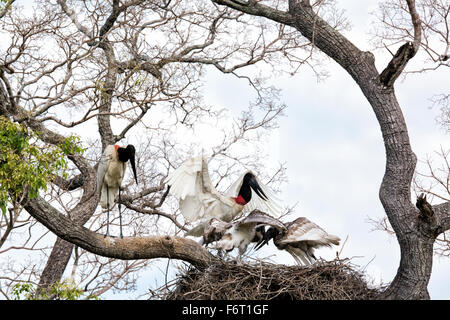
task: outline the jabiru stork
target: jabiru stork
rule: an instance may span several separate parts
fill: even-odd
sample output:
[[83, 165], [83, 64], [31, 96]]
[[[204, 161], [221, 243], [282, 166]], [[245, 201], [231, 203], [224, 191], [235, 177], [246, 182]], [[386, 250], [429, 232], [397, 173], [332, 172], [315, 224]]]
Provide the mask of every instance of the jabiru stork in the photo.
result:
[[121, 207], [120, 200], [121, 185], [123, 180], [126, 168], [126, 163], [129, 159], [133, 173], [137, 185], [137, 178], [135, 164], [135, 147], [130, 144], [126, 147], [121, 147], [118, 145], [109, 145], [106, 147], [100, 160], [97, 172], [97, 187], [99, 188], [100, 196], [100, 203], [102, 208], [107, 210], [107, 230], [105, 236], [109, 236], [109, 221], [110, 209], [113, 207], [116, 196], [119, 195], [119, 208], [120, 230], [120, 237], [123, 238], [122, 227]]
[[279, 228], [284, 228], [284, 225], [278, 220], [258, 210], [253, 210], [248, 216], [232, 222], [231, 223], [212, 218], [204, 228], [203, 243], [206, 245], [214, 241], [217, 241], [216, 246], [217, 249], [225, 250], [228, 252], [233, 250], [234, 248], [238, 248], [240, 255], [243, 255], [247, 249], [248, 245], [253, 242], [258, 243], [264, 240], [265, 225], [276, 226]]
[[314, 249], [325, 246], [331, 247], [331, 245], [339, 245], [340, 238], [334, 235], [329, 234], [316, 224], [304, 217], [300, 217], [288, 223], [282, 225], [276, 224], [270, 226], [268, 230], [264, 232], [262, 238], [254, 249], [259, 250], [264, 244], [268, 244], [269, 240], [272, 239], [276, 247], [280, 250], [285, 250], [292, 255], [298, 265], [312, 265], [317, 259], [314, 254]]
[[213, 185], [210, 178], [206, 158], [202, 155], [188, 159], [175, 170], [169, 174], [165, 181], [169, 186], [169, 190], [171, 194], [179, 199], [179, 205], [180, 211], [184, 217], [189, 222], [195, 222], [199, 221], [198, 225], [187, 232], [186, 235], [201, 237], [204, 232], [204, 228], [211, 218], [215, 218], [225, 222], [230, 222], [241, 214], [257, 209], [264, 211], [276, 216], [280, 214], [281, 210], [281, 206], [277, 203], [277, 199], [269, 188], [260, 182], [256, 175], [250, 171], [246, 171], [236, 182], [232, 184], [224, 194], [219, 193]]

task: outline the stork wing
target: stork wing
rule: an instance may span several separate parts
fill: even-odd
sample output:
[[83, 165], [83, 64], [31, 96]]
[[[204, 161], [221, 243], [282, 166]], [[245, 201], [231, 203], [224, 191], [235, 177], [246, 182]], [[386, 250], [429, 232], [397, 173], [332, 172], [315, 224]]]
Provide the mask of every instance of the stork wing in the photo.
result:
[[331, 246], [331, 244], [339, 245], [340, 238], [336, 236], [329, 234], [317, 225], [304, 217], [300, 217], [287, 225], [288, 231], [284, 237], [277, 242], [280, 244], [292, 244], [300, 242], [307, 242], [311, 246], [317, 247], [322, 246]]
[[275, 194], [268, 186], [264, 185], [254, 173], [250, 171], [247, 171], [236, 181], [226, 190], [226, 195], [230, 197], [237, 197], [243, 181], [244, 176], [249, 172], [253, 174], [259, 185], [264, 193], [267, 197], [267, 200], [260, 198], [253, 189], [251, 190], [252, 194], [251, 200], [244, 206], [243, 213], [250, 212], [256, 209], [267, 213], [276, 217], [280, 216], [282, 211], [281, 200], [277, 198]]
[[169, 174], [165, 181], [170, 187], [170, 193], [179, 199], [180, 210], [183, 215], [188, 221], [192, 221], [196, 220], [203, 215], [202, 210], [202, 205], [200, 195], [203, 189], [202, 166], [202, 156], [198, 156], [189, 159], [181, 164], [176, 170]]
[[220, 206], [225, 204], [220, 203], [221, 196], [212, 185], [209, 174], [207, 163], [203, 156], [198, 156], [189, 159], [182, 164], [165, 179], [165, 182], [170, 185], [170, 193], [179, 199], [179, 204], [180, 210], [186, 220], [191, 222], [206, 217], [210, 218], [216, 216], [220, 218], [216, 213], [221, 211]]
[[170, 193], [175, 196], [181, 200], [185, 199], [188, 196], [193, 196], [196, 194], [197, 184], [201, 182], [202, 162], [202, 156], [198, 156], [189, 159], [181, 164], [177, 169], [170, 173], [164, 182], [170, 185]]
[[215, 218], [211, 218], [205, 226], [203, 236], [204, 244], [208, 244], [214, 241], [216, 241], [220, 240], [227, 230], [227, 229], [231, 228], [232, 224]]
[[97, 188], [98, 192], [100, 192], [102, 187], [104, 178], [107, 170], [108, 164], [109, 161], [114, 154], [115, 153], [115, 149], [114, 145], [108, 145], [105, 149], [101, 157], [98, 165], [97, 174]]
[[267, 214], [258, 210], [254, 210], [246, 217], [242, 219], [237, 222], [237, 227], [240, 228], [245, 228], [251, 226], [255, 227], [261, 225], [267, 225], [275, 228], [279, 230], [280, 232], [287, 231], [287, 229], [285, 225], [280, 221], [278, 219], [274, 218]]

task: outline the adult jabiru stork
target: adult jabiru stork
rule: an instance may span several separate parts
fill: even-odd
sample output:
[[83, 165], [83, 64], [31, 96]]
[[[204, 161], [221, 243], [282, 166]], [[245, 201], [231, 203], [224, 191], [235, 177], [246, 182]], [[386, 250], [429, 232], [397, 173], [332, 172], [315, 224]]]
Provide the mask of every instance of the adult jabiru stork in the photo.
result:
[[282, 225], [276, 224], [270, 226], [268, 230], [264, 232], [262, 238], [255, 247], [256, 250], [260, 249], [264, 244], [268, 244], [269, 240], [272, 239], [276, 247], [280, 250], [285, 250], [292, 255], [298, 265], [312, 265], [317, 259], [314, 254], [314, 249], [325, 246], [331, 247], [331, 245], [339, 245], [340, 238], [334, 235], [329, 234], [316, 224], [304, 217], [300, 217], [293, 221]]
[[107, 210], [107, 230], [105, 236], [109, 236], [109, 221], [110, 209], [113, 207], [116, 196], [119, 195], [119, 208], [120, 230], [120, 237], [123, 238], [120, 198], [121, 186], [124, 176], [126, 168], [126, 163], [129, 159], [133, 173], [137, 185], [137, 180], [135, 164], [135, 147], [130, 144], [126, 147], [121, 147], [118, 145], [109, 145], [106, 147], [100, 160], [97, 172], [97, 187], [99, 188], [100, 196], [100, 203], [102, 208]]
[[225, 222], [230, 222], [241, 214], [257, 209], [278, 216], [281, 211], [281, 206], [277, 203], [277, 199], [269, 188], [260, 182], [256, 175], [250, 171], [246, 171], [236, 182], [232, 184], [224, 194], [219, 193], [213, 185], [210, 178], [206, 158], [202, 155], [188, 159], [175, 170], [169, 174], [165, 181], [169, 186], [170, 193], [179, 199], [179, 207], [182, 214], [187, 221], [191, 222], [195, 222], [199, 221], [198, 225], [187, 232], [186, 235], [201, 237], [204, 232], [204, 228], [211, 218], [215, 218]]

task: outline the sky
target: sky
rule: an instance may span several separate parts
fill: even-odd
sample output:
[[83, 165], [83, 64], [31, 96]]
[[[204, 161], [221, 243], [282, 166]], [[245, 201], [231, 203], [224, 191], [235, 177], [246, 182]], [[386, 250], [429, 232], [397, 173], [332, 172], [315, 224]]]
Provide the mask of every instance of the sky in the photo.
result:
[[[385, 216], [378, 194], [385, 167], [385, 152], [380, 130], [373, 111], [354, 81], [336, 63], [329, 61], [326, 66], [329, 77], [319, 83], [311, 70], [304, 68], [294, 76], [280, 76], [273, 80], [275, 85], [281, 89], [281, 99], [288, 106], [283, 117], [279, 121], [279, 127], [268, 137], [271, 156], [271, 161], [285, 163], [289, 181], [283, 185], [279, 196], [287, 206], [297, 204], [295, 212], [290, 220], [303, 215], [330, 233], [338, 236], [342, 239], [340, 247], [319, 249], [317, 255], [327, 260], [333, 259], [339, 250], [341, 258], [350, 258], [352, 263], [364, 270], [374, 284], [391, 282], [395, 275], [400, 261], [399, 247], [396, 238], [384, 232], [375, 230], [369, 219], [378, 220]], [[439, 114], [439, 108], [431, 108], [430, 98], [435, 94], [449, 92], [448, 70], [439, 70], [433, 73], [415, 75], [396, 81], [396, 94], [405, 116], [412, 147], [419, 160], [424, 159], [442, 146], [450, 150], [449, 136], [436, 124], [436, 118]], [[241, 110], [247, 106], [252, 95], [251, 89], [244, 80], [238, 81], [234, 78], [222, 75], [211, 69], [206, 76], [205, 102], [227, 108], [238, 117]], [[368, 31], [373, 20], [369, 13], [376, 8], [378, 1], [338, 0], [338, 6], [344, 10], [353, 28], [344, 34], [360, 48], [366, 50], [370, 48]], [[432, 299], [450, 299], [450, 281], [448, 274], [450, 259], [434, 257], [433, 270], [428, 289]], [[107, 293], [102, 299], [127, 299], [141, 294], [162, 281], [162, 273], [167, 261], [162, 261], [152, 270], [141, 274], [136, 292], [129, 294]], [[266, 246], [259, 252], [258, 257], [270, 257], [278, 263], [293, 264], [293, 258], [288, 254]], [[380, 51], [376, 56], [376, 63], [379, 70], [388, 62], [389, 56]]]

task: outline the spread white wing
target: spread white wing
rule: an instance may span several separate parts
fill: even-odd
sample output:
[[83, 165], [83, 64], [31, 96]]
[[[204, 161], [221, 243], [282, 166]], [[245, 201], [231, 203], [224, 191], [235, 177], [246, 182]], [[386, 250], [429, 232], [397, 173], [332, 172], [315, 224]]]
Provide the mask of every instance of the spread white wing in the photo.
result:
[[191, 222], [202, 219], [206, 223], [208, 219], [215, 217], [225, 221], [229, 221], [233, 218], [232, 201], [220, 195], [211, 183], [206, 160], [203, 156], [197, 156], [186, 161], [175, 170], [169, 174], [165, 181], [170, 187], [170, 193], [179, 199], [179, 205], [180, 211], [187, 221]]
[[267, 196], [267, 201], [261, 198], [251, 189], [252, 195], [251, 200], [244, 206], [243, 213], [251, 212], [256, 209], [267, 213], [270, 215], [277, 217], [281, 215], [282, 211], [281, 200], [277, 198], [275, 194], [269, 187], [262, 183], [258, 177], [251, 171], [247, 171], [226, 190], [225, 195], [231, 197], [237, 197], [237, 196], [242, 185], [245, 174], [249, 172], [254, 174], [256, 180], [266, 196]]

